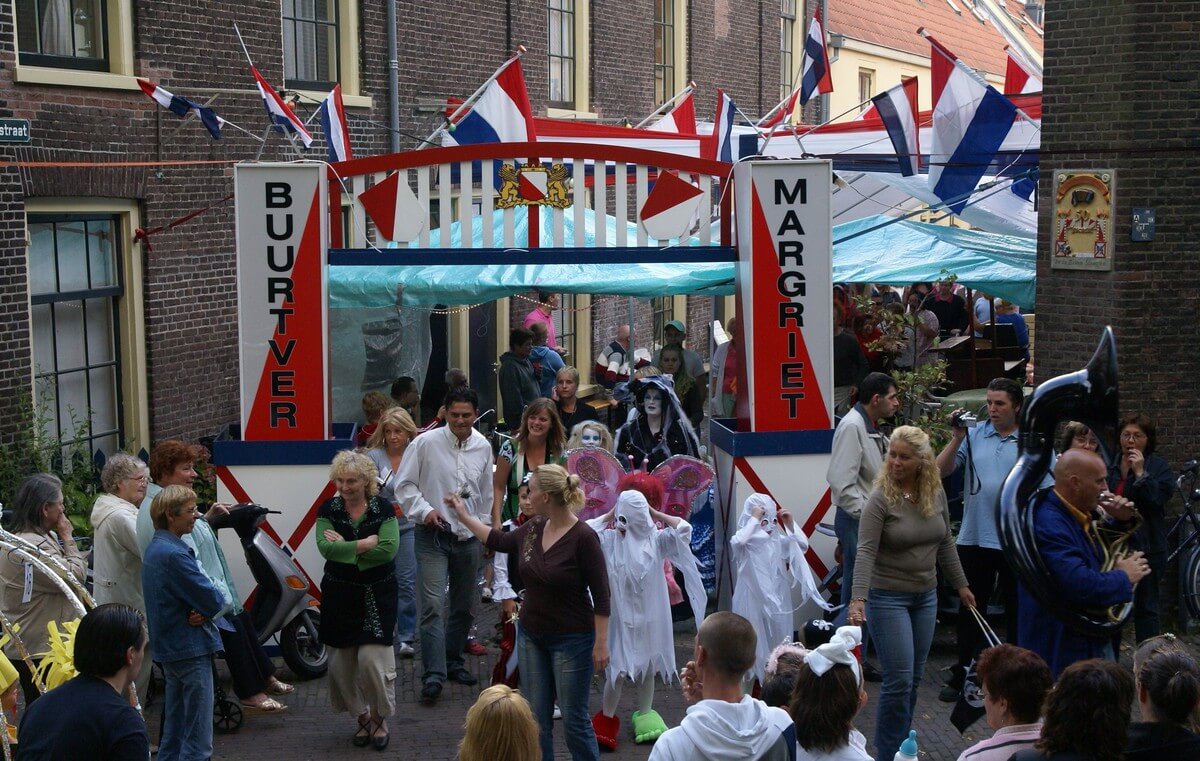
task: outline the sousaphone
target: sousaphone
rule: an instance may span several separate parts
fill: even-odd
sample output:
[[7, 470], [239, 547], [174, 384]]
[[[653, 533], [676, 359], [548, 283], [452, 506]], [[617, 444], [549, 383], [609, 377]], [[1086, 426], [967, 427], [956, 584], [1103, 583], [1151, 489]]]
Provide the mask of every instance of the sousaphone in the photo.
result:
[[[1060, 592], [1057, 580], [1051, 577], [1039, 553], [1034, 528], [1034, 507], [1040, 487], [1051, 467], [1055, 434], [1062, 422], [1079, 421], [1090, 427], [1100, 442], [1102, 455], [1109, 463], [1117, 451], [1118, 405], [1118, 369], [1115, 339], [1111, 327], [1107, 327], [1093, 356], [1082, 370], [1053, 378], [1041, 384], [1024, 404], [1019, 435], [1019, 459], [1004, 483], [1000, 497], [1001, 542], [1008, 561], [1021, 581], [1042, 606], [1051, 611], [1071, 629], [1091, 637], [1109, 636], [1117, 630], [1128, 616], [1130, 605], [1101, 609], [1072, 606]], [[1119, 553], [1106, 551], [1111, 563]]]

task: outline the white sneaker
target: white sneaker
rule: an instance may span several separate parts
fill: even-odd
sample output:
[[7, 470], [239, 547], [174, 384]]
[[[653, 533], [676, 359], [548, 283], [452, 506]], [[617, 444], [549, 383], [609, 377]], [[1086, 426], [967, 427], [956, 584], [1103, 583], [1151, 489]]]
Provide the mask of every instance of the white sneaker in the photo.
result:
[[562, 717], [561, 710], [558, 704], [555, 702], [554, 709], [552, 716], [552, 719], [556, 720], [560, 720]]
[[395, 654], [403, 658], [413, 658], [415, 653], [413, 646], [407, 642], [401, 642], [394, 647]]

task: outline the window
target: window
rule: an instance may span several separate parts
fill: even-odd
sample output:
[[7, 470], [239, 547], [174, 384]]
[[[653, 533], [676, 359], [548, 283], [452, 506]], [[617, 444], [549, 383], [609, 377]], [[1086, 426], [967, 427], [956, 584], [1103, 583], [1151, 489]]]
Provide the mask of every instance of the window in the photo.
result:
[[653, 344], [657, 349], [661, 347], [661, 340], [666, 324], [674, 318], [674, 299], [670, 296], [654, 297], [651, 301], [651, 309], [653, 334], [648, 344]]
[[860, 68], [858, 76], [859, 90], [860, 110], [865, 110], [871, 106], [868, 102], [875, 94], [874, 82], [875, 74], [874, 70]]
[[[574, 352], [577, 332], [576, 309], [577, 309], [576, 298], [575, 294], [559, 294], [559, 307], [553, 311], [552, 318], [555, 328], [557, 345]], [[573, 354], [567, 358], [567, 364], [572, 364], [575, 358]]]
[[654, 0], [655, 85], [655, 105], [667, 102], [675, 93], [677, 59], [676, 54], [676, 10], [674, 0]]
[[285, 76], [288, 87], [300, 89], [327, 90], [340, 80], [339, 0], [283, 0], [283, 37]]
[[34, 66], [101, 71], [109, 71], [107, 2], [103, 0], [16, 0], [19, 52], [19, 63]]
[[780, 35], [780, 100], [786, 99], [792, 93], [795, 77], [793, 52], [795, 43], [797, 0], [781, 0]]
[[86, 441], [91, 449], [110, 454], [121, 447], [125, 440], [123, 424], [119, 301], [124, 294], [118, 218], [114, 215], [28, 215], [29, 242], [29, 275], [32, 315], [32, 339], [35, 399], [48, 414], [46, 433], [65, 442]]
[[548, 0], [548, 36], [549, 96], [550, 106], [571, 109], [576, 107], [575, 71], [576, 67], [576, 20], [577, 12], [575, 0]]

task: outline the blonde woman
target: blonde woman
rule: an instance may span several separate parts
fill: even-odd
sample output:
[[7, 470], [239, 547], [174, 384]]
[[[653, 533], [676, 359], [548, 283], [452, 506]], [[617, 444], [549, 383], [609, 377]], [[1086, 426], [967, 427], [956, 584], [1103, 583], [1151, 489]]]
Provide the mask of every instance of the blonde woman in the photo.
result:
[[385, 411], [380, 418], [378, 426], [367, 442], [367, 454], [378, 468], [379, 497], [392, 506], [398, 525], [398, 546], [394, 562], [398, 591], [398, 600], [395, 645], [396, 654], [406, 658], [414, 657], [413, 643], [416, 636], [416, 599], [415, 595], [416, 569], [414, 523], [404, 515], [397, 490], [400, 482], [397, 474], [408, 446], [417, 435], [416, 426], [410, 414], [402, 407], [392, 407]]
[[890, 761], [909, 731], [921, 678], [932, 640], [936, 618], [936, 566], [940, 564], [943, 572], [957, 590], [964, 607], [974, 607], [975, 601], [957, 556], [946, 499], [929, 437], [917, 427], [901, 426], [892, 433], [884, 465], [875, 480], [875, 487], [861, 515], [852, 597], [849, 607], [849, 624], [860, 626], [870, 621], [872, 642], [876, 642], [883, 674], [875, 737], [876, 759]]
[[576, 517], [585, 500], [579, 477], [556, 465], [541, 465], [529, 480], [529, 498], [535, 517], [507, 534], [480, 522], [456, 494], [444, 498], [459, 520], [490, 550], [516, 555], [518, 572], [525, 585], [518, 644], [521, 688], [530, 699], [540, 728], [541, 757], [546, 761], [554, 760], [552, 731], [555, 694], [561, 708], [567, 744], [573, 761], [595, 761], [599, 753], [588, 704], [593, 671], [603, 671], [608, 665], [609, 586], [604, 556], [596, 533]]
[[459, 761], [535, 761], [541, 756], [538, 744], [538, 726], [533, 717], [529, 704], [519, 692], [501, 683], [483, 690], [475, 703], [468, 711], [464, 725], [464, 736], [459, 748]]
[[613, 447], [613, 435], [606, 426], [598, 421], [588, 421], [575, 425], [571, 430], [571, 434], [566, 447], [568, 450], [585, 447], [598, 447], [611, 452]]
[[378, 496], [377, 468], [368, 456], [354, 451], [341, 451], [333, 459], [330, 475], [338, 493], [320, 506], [315, 528], [318, 550], [326, 560], [322, 582], [321, 642], [330, 648], [330, 699], [335, 712], [356, 712], [359, 725], [351, 744], [383, 751], [390, 739], [385, 719], [395, 712], [395, 660], [392, 646], [397, 606], [397, 587], [393, 561], [398, 545], [398, 527], [392, 506]]

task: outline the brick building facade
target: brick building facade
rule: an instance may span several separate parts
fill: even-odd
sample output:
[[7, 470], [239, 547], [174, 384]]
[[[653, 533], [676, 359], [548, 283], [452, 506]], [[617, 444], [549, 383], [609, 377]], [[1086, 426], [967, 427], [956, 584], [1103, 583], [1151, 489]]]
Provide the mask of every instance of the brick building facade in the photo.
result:
[[[299, 3], [264, 0], [135, 3], [131, 0], [80, 0], [72, 23], [50, 17], [47, 3], [0, 2], [0, 116], [30, 120], [32, 143], [0, 148], [0, 290], [0, 437], [8, 437], [22, 421], [19, 410], [37, 374], [49, 398], [59, 397], [58, 428], [70, 431], [69, 417], [91, 413], [99, 447], [144, 446], [166, 437], [196, 438], [238, 418], [236, 338], [232, 193], [232, 164], [255, 157], [258, 142], [228, 127], [219, 142], [150, 103], [138, 88], [134, 77], [147, 78], [180, 95], [211, 104], [223, 117], [258, 133], [266, 121], [232, 24], [237, 23], [256, 65], [270, 82], [309, 94], [322, 95], [310, 81], [341, 79], [356, 156], [388, 151], [386, 0], [335, 0], [334, 27], [286, 18]], [[697, 80], [699, 114], [711, 114], [718, 84], [749, 111], [761, 112], [774, 105], [779, 88], [779, 3], [736, 3], [729, 0], [475, 0], [471, 2], [398, 3], [401, 146], [408, 150], [433, 127], [447, 96], [467, 96], [518, 43], [529, 47], [524, 66], [534, 111], [549, 113], [548, 9], [570, 8], [577, 39], [574, 109], [588, 119], [641, 118], [656, 106], [656, 90], [673, 92], [689, 79]], [[211, 205], [208, 211], [185, 224], [134, 243], [136, 228], [152, 229]], [[674, 68], [656, 67], [656, 30], [673, 42]], [[287, 158], [278, 137], [263, 152], [263, 159]], [[687, 311], [689, 323], [705, 316], [703, 304]], [[316, 39], [340, 42], [331, 54], [318, 47]], [[314, 107], [306, 98], [298, 109], [305, 118]], [[300, 52], [288, 58], [284, 44]]]
[[[1200, 358], [1195, 349], [1198, 275], [1195, 240], [1200, 229], [1200, 157], [1197, 153], [1194, 123], [1200, 72], [1200, 2], [1141, 2], [1057, 0], [1045, 4], [1045, 77], [1041, 165], [1037, 303], [1039, 380], [1080, 368], [1093, 351], [1103, 326], [1113, 325], [1118, 342], [1122, 413], [1145, 412], [1157, 421], [1159, 450], [1174, 467], [1195, 456], [1194, 425], [1200, 411]], [[1112, 272], [1070, 271], [1050, 268], [1054, 225], [1053, 180], [1056, 169], [1116, 169]], [[1157, 234], [1152, 242], [1131, 242], [1132, 208], [1149, 207], [1157, 210]]]

